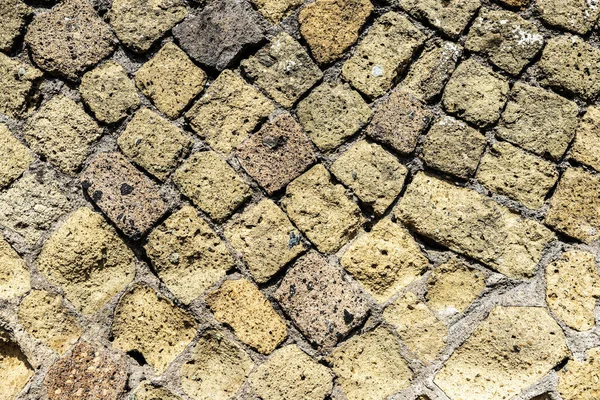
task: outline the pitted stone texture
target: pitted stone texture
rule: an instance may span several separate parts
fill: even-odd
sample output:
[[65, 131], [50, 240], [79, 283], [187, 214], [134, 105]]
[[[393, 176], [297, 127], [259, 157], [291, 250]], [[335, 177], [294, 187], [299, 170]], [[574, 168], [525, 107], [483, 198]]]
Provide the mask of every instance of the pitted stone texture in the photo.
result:
[[381, 96], [390, 89], [398, 77], [408, 65], [412, 57], [425, 41], [426, 36], [405, 17], [395, 12], [388, 12], [380, 17], [361, 40], [350, 59], [345, 62], [342, 68], [342, 75], [357, 89], [366, 95], [372, 98]]
[[509, 89], [509, 83], [505, 78], [470, 58], [458, 66], [445, 88], [443, 96], [443, 105], [449, 113], [458, 115], [459, 117], [480, 127], [486, 127], [493, 124], [497, 121], [506, 102]]
[[398, 0], [400, 6], [415, 18], [424, 19], [430, 24], [450, 37], [456, 37], [462, 33], [474, 15], [481, 5], [479, 0], [449, 0], [445, 1], [433, 0]]
[[175, 395], [170, 391], [164, 388], [160, 387], [154, 387], [150, 382], [145, 382], [138, 386], [138, 387], [133, 394], [131, 400], [182, 400], [179, 396]]
[[597, 298], [600, 297], [600, 278], [593, 254], [585, 251], [577, 250], [571, 250], [562, 254], [560, 258], [546, 267], [546, 299], [551, 311], [568, 326], [579, 331], [586, 331], [594, 327], [595, 323], [594, 312]]
[[496, 132], [498, 136], [536, 154], [556, 160], [562, 157], [575, 134], [578, 122], [578, 108], [577, 104], [551, 92], [517, 82], [510, 93], [510, 98]]
[[576, 160], [591, 167], [600, 172], [600, 108], [590, 106], [581, 121], [579, 127], [576, 132], [575, 140], [570, 153], [571, 157]]
[[236, 73], [225, 69], [209, 87], [203, 96], [186, 115], [192, 129], [217, 152], [227, 155], [246, 139], [251, 132], [256, 128], [258, 124], [274, 111], [274, 104], [252, 86], [247, 83]]
[[203, 333], [191, 354], [191, 358], [182, 366], [180, 371], [182, 388], [189, 397], [195, 400], [228, 400], [233, 398], [248, 376], [255, 364], [240, 346], [231, 341], [221, 332], [212, 329]]
[[505, 207], [471, 189], [460, 187], [420, 172], [409, 186], [395, 211], [396, 216], [411, 229], [457, 252], [470, 256], [495, 269], [513, 279], [524, 279], [532, 276], [545, 248], [555, 237], [551, 231], [535, 221], [522, 218]]
[[33, 117], [28, 120], [24, 131], [25, 138], [32, 150], [43, 155], [52, 164], [67, 174], [74, 175], [86, 159], [90, 150], [91, 145], [102, 135], [103, 131], [97, 124], [84, 110], [82, 106], [63, 96], [56, 96], [42, 106]]
[[600, 239], [600, 176], [595, 175], [578, 168], [569, 168], [563, 173], [556, 190], [550, 202], [550, 209], [546, 216], [545, 223], [559, 231], [586, 243], [590, 243]]
[[32, 368], [17, 343], [11, 340], [9, 333], [0, 327], [0, 380], [3, 385], [0, 394], [0, 400], [11, 400], [15, 399], [27, 383], [34, 373]]
[[20, 257], [0, 235], [0, 300], [8, 300], [22, 296], [30, 290], [30, 273], [25, 263]]
[[45, 291], [37, 290], [33, 290], [25, 297], [19, 306], [18, 315], [21, 324], [29, 334], [49, 347], [60, 354], [65, 353], [78, 339], [81, 334], [81, 329], [76, 319], [63, 304], [63, 297]]
[[87, 0], [63, 0], [49, 11], [38, 14], [28, 28], [25, 41], [29, 48], [33, 59], [38, 66], [49, 73], [60, 75], [70, 80], [77, 80], [81, 74], [101, 61], [112, 53], [115, 47], [116, 39], [110, 28], [96, 13]]
[[298, 117], [306, 132], [315, 145], [323, 151], [331, 151], [338, 147], [347, 139], [353, 135], [371, 119], [372, 112], [359, 93], [350, 88], [348, 84], [334, 83], [324, 83], [315, 89], [303, 100], [298, 104], [297, 111]]
[[173, 34], [183, 48], [193, 59], [202, 64], [221, 71], [229, 66], [239, 57], [244, 50], [262, 41], [264, 37], [261, 19], [248, 3], [242, 0], [223, 0], [208, 3], [199, 14], [190, 17], [173, 29]]
[[276, 292], [274, 296], [302, 333], [312, 342], [326, 350], [330, 350], [352, 330], [361, 324], [368, 313], [368, 308], [360, 292], [344, 277], [339, 269], [328, 263], [326, 259], [315, 252], [311, 252], [297, 261], [287, 273]]
[[371, 231], [363, 234], [355, 241], [351, 245], [341, 259], [341, 264], [379, 303], [384, 303], [394, 294], [420, 277], [427, 268], [429, 263], [427, 258], [423, 254], [415, 241], [405, 228], [387, 219], [383, 219], [373, 227]]
[[274, 100], [286, 108], [291, 108], [298, 99], [321, 79], [323, 74], [310, 57], [304, 48], [287, 33], [283, 32], [273, 38], [270, 43], [263, 47], [253, 56], [241, 62], [242, 71]]
[[149, 109], [143, 108], [137, 112], [129, 122], [126, 128], [117, 140], [119, 147], [128, 158], [161, 181], [166, 180], [169, 175], [183, 160], [192, 145], [191, 139], [180, 129]]
[[178, 355], [190, 344], [196, 333], [196, 322], [192, 316], [178, 308], [170, 301], [160, 295], [151, 288], [144, 286], [138, 286], [121, 297], [115, 311], [112, 332], [114, 339], [113, 346], [125, 352], [136, 351], [142, 354], [144, 358], [154, 369], [160, 375]]
[[0, 188], [3, 188], [11, 183], [27, 170], [34, 159], [25, 145], [24, 145], [14, 136], [6, 125], [0, 123], [0, 159], [4, 161], [0, 165]]
[[330, 174], [322, 164], [318, 164], [288, 185], [285, 196], [282, 201], [282, 205], [290, 218], [295, 224], [320, 251], [326, 253], [334, 253], [349, 241], [361, 227], [364, 219], [358, 206], [348, 198], [343, 187], [332, 183]]
[[558, 374], [558, 390], [563, 400], [596, 400], [600, 395], [600, 348], [593, 348], [587, 351], [587, 359], [582, 362], [570, 359], [565, 368], [561, 369]]
[[228, 217], [251, 196], [252, 192], [248, 185], [239, 177], [231, 167], [214, 152], [209, 151], [194, 153], [173, 175], [173, 181], [182, 193], [186, 196], [200, 209], [208, 214], [212, 220], [222, 221]]
[[298, 7], [304, 3], [304, 0], [250, 0], [258, 9], [265, 18], [274, 24], [278, 24], [281, 20], [285, 18], [290, 14]]
[[137, 87], [147, 96], [162, 113], [173, 119], [177, 118], [181, 113], [204, 88], [207, 78], [206, 73], [194, 64], [184, 52], [173, 43], [167, 43], [157, 52], [155, 56], [138, 70], [135, 77]]
[[490, 400], [511, 398], [542, 378], [569, 355], [562, 330], [544, 308], [532, 307], [496, 307], [461, 347], [457, 349], [436, 376], [434, 381], [450, 399], [475, 400]]
[[270, 194], [283, 189], [290, 182], [299, 176], [317, 160], [313, 150], [312, 145], [302, 128], [291, 115], [285, 114], [264, 125], [259, 131], [248, 138], [245, 142], [240, 145], [236, 155], [240, 163], [247, 173], [251, 176]]
[[249, 384], [262, 400], [322, 400], [330, 394], [333, 388], [332, 375], [328, 368], [316, 362], [296, 345], [289, 345], [274, 352], [267, 361], [256, 368], [249, 377]]
[[183, 0], [113, 0], [108, 16], [111, 25], [120, 41], [126, 46], [137, 52], [146, 52], [152, 45], [156, 41], [172, 28], [186, 16], [187, 11]]
[[501, 3], [510, 7], [522, 8], [528, 5], [530, 1], [531, 0], [497, 0]]
[[595, 0], [535, 0], [535, 8], [540, 18], [549, 25], [557, 27], [583, 35], [589, 32], [594, 26], [600, 14], [600, 4]]
[[101, 153], [94, 158], [81, 176], [82, 186], [91, 199], [125, 235], [135, 238], [138, 238], [150, 229], [167, 210], [167, 205], [160, 195], [158, 186], [127, 161], [121, 154], [115, 152], [111, 153]]
[[51, 367], [46, 376], [44, 382], [50, 400], [63, 400], [67, 399], [80, 400], [88, 399], [101, 400], [115, 400], [120, 399], [127, 384], [127, 374], [121, 359], [113, 359], [106, 349], [86, 342], [80, 342], [70, 353], [59, 360]]
[[134, 254], [120, 239], [115, 231], [101, 216], [87, 208], [79, 208], [69, 218], [46, 242], [37, 260], [38, 269], [54, 284], [62, 287], [67, 299], [78, 309], [85, 314], [90, 314], [96, 312], [110, 299], [132, 281], [135, 273]]
[[310, 48], [313, 56], [319, 64], [328, 64], [342, 57], [345, 51], [357, 41], [360, 30], [367, 20], [373, 10], [373, 6], [369, 0], [318, 0], [307, 5], [299, 12], [298, 19], [300, 26], [300, 32]]
[[556, 183], [559, 176], [558, 168], [552, 163], [530, 154], [506, 142], [496, 142], [482, 158], [476, 176], [479, 182], [495, 193], [505, 195], [520, 202], [530, 209], [538, 209], [543, 206], [546, 196]]
[[492, 10], [486, 8], [481, 10], [469, 32], [465, 46], [468, 50], [485, 54], [493, 64], [513, 75], [518, 75], [524, 68], [541, 50], [544, 44], [544, 38], [533, 23], [522, 18], [518, 14], [507, 11]]
[[0, 5], [0, 20], [2, 20], [2, 26], [0, 26], [0, 51], [7, 52], [12, 49], [17, 39], [21, 34], [21, 32], [26, 23], [26, 19], [33, 13], [33, 9], [20, 0], [5, 0]]
[[293, 226], [285, 213], [270, 199], [265, 199], [248, 209], [244, 213], [233, 218], [230, 224], [225, 227], [224, 233], [227, 240], [235, 250], [239, 252], [255, 280], [260, 283], [266, 282], [283, 267], [305, 250], [300, 242], [300, 234]]
[[403, 165], [391, 154], [378, 145], [363, 140], [356, 143], [339, 157], [331, 166], [331, 170], [338, 180], [351, 189], [363, 203], [371, 207], [376, 215], [382, 215], [400, 193], [408, 172], [407, 168]]
[[102, 122], [109, 124], [115, 123], [126, 117], [131, 111], [136, 109], [140, 104], [140, 100], [135, 85], [128, 75], [125, 69], [119, 64], [110, 61], [102, 65], [87, 73], [82, 77], [81, 84], [79, 88], [83, 100], [93, 112], [96, 118]]
[[383, 399], [409, 386], [414, 375], [400, 354], [400, 346], [394, 336], [385, 328], [379, 327], [373, 331], [353, 337], [336, 349], [329, 358], [334, 372], [338, 377], [337, 381], [341, 386], [345, 394], [349, 400], [375, 399]]
[[453, 118], [447, 116], [442, 118], [433, 125], [424, 140], [421, 157], [427, 166], [457, 177], [463, 179], [467, 179], [472, 176], [475, 172], [486, 146], [486, 139], [484, 135], [464, 123]]
[[32, 66], [10, 58], [2, 53], [0, 53], [0, 85], [3, 89], [0, 93], [0, 113], [3, 113], [13, 118], [24, 118], [31, 112], [37, 96], [36, 89], [37, 83], [42, 77], [42, 72]]

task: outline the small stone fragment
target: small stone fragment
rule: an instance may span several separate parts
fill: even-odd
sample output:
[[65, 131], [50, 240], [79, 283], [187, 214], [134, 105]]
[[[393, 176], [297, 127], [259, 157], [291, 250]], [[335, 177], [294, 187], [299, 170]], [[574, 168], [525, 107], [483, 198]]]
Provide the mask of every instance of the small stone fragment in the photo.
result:
[[575, 141], [571, 149], [571, 157], [576, 160], [591, 167], [600, 172], [600, 108], [590, 106], [581, 121], [576, 133]]
[[34, 373], [32, 368], [17, 343], [12, 340], [8, 332], [0, 327], [0, 380], [2, 383], [2, 392], [0, 392], [0, 400], [11, 400], [16, 399], [18, 395], [25, 386]]
[[31, 155], [26, 146], [21, 143], [11, 132], [6, 125], [0, 123], [0, 160], [4, 160], [0, 166], [0, 188], [7, 186], [20, 176], [26, 171], [34, 160], [33, 156]]
[[531, 1], [529, 0], [498, 0], [499, 2], [508, 6], [511, 7], [523, 8], [524, 7]]
[[281, 20], [285, 18], [297, 8], [304, 3], [304, 0], [250, 0], [257, 8], [265, 18], [274, 24], [278, 24]]
[[152, 384], [146, 381], [146, 382], [138, 386], [138, 387], [133, 394], [133, 398], [129, 400], [182, 400], [179, 396], [174, 395], [171, 391], [161, 387], [156, 387]]
[[2, 53], [0, 53], [0, 85], [3, 89], [0, 93], [0, 112], [5, 114], [13, 118], [22, 118], [28, 115], [33, 108], [37, 95], [36, 90], [39, 81], [43, 76], [42, 72], [32, 66], [10, 58]]
[[600, 6], [596, 0], [535, 0], [535, 8], [537, 13], [542, 20], [552, 26], [557, 27], [583, 35], [589, 32], [594, 26], [600, 14]]
[[450, 37], [457, 37], [462, 33], [470, 21], [481, 5], [479, 0], [399, 0], [399, 5], [407, 12], [416, 18], [424, 19], [430, 24]]
[[600, 348], [593, 348], [587, 351], [587, 359], [582, 362], [570, 359], [566, 366], [558, 372], [558, 390], [563, 400], [596, 400], [600, 394]]
[[13, 47], [17, 39], [21, 34], [23, 28], [26, 24], [26, 19], [33, 13], [33, 9], [20, 0], [4, 0], [0, 5], [0, 20], [2, 20], [2, 24], [0, 27], [0, 51], [9, 52]]
[[4, 239], [0, 236], [0, 300], [8, 300], [22, 296], [30, 290], [30, 273], [25, 263], [21, 258]]

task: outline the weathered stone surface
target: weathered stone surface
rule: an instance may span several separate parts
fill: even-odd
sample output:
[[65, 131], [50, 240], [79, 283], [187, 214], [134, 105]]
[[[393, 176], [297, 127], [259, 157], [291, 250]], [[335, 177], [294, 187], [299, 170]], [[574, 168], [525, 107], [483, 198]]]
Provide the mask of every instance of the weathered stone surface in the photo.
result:
[[236, 336], [243, 342], [263, 354], [270, 354], [287, 336], [287, 328], [283, 320], [275, 311], [269, 302], [256, 286], [244, 278], [236, 280], [226, 280], [219, 289], [206, 296], [206, 302], [219, 322], [226, 324], [232, 328]]
[[278, 24], [282, 19], [287, 17], [290, 13], [305, 2], [302, 0], [250, 0], [258, 9], [265, 18], [274, 24]]
[[383, 303], [398, 291], [420, 277], [428, 266], [429, 262], [423, 254], [415, 241], [405, 228], [387, 219], [383, 219], [373, 227], [370, 232], [362, 234], [349, 248], [341, 258], [341, 265], [357, 279], [360, 283], [378, 302]]
[[544, 249], [555, 237], [551, 231], [535, 221], [522, 218], [505, 207], [471, 189], [462, 188], [420, 172], [409, 186], [395, 211], [396, 217], [419, 234], [426, 236], [453, 250], [470, 256], [514, 279], [528, 278], [532, 275]]
[[33, 9], [20, 0], [5, 0], [0, 5], [0, 20], [2, 20], [2, 26], [0, 26], [0, 51], [7, 52], [12, 49], [16, 40], [21, 34], [21, 32], [26, 23], [26, 19], [32, 14]]
[[241, 62], [242, 71], [274, 100], [287, 108], [291, 108], [298, 99], [321, 79], [322, 73], [312, 60], [303, 47], [287, 33], [283, 32], [273, 38], [270, 43], [263, 47], [253, 56]]
[[213, 220], [222, 221], [228, 217], [251, 196], [251, 189], [235, 172], [231, 167], [214, 152], [208, 151], [195, 153], [174, 173], [173, 180], [181, 192], [191, 200], [196, 206], [209, 215]]
[[152, 45], [157, 40], [172, 28], [186, 16], [187, 12], [184, 1], [180, 0], [113, 0], [108, 16], [111, 25], [120, 41], [127, 46], [138, 52], [146, 52]]
[[519, 74], [524, 68], [541, 50], [544, 44], [544, 38], [533, 23], [522, 18], [518, 14], [507, 11], [494, 10], [484, 8], [480, 12], [469, 32], [465, 46], [468, 50], [482, 53], [488, 56], [491, 62], [495, 65], [509, 73], [515, 75]]
[[201, 93], [207, 80], [206, 73], [194, 64], [184, 52], [173, 43], [167, 43], [157, 52], [155, 56], [138, 70], [135, 77], [137, 87], [147, 96], [148, 96], [159, 110], [170, 118], [177, 118], [196, 96]]
[[531, 1], [529, 0], [498, 0], [499, 2], [508, 6], [511, 7], [523, 8], [524, 7]]
[[311, 252], [297, 261], [287, 273], [276, 292], [274, 296], [301, 331], [310, 341], [328, 350], [332, 348], [352, 330], [362, 323], [368, 312], [368, 308], [360, 292], [354, 288], [342, 274], [340, 270], [327, 262], [328, 261], [316, 252]]
[[324, 83], [315, 89], [303, 100], [298, 104], [297, 111], [298, 117], [306, 132], [315, 145], [323, 151], [331, 151], [338, 147], [347, 139], [353, 135], [371, 119], [372, 112], [359, 93], [350, 88], [349, 84], [333, 83]]
[[178, 308], [170, 301], [147, 286], [138, 286], [121, 297], [115, 311], [112, 332], [114, 339], [113, 346], [126, 352], [133, 351], [139, 352], [158, 374], [162, 373], [193, 339], [196, 333], [196, 322], [192, 316]]
[[26, 146], [21, 143], [18, 139], [14, 137], [6, 125], [0, 123], [0, 159], [4, 161], [0, 165], [0, 188], [3, 188], [11, 183], [27, 170], [34, 159], [28, 150]]
[[236, 393], [245, 381], [248, 375], [254, 366], [253, 362], [240, 346], [229, 340], [223, 333], [212, 329], [203, 333], [193, 351], [190, 359], [180, 368], [181, 384], [185, 393], [194, 400], [224, 400], [233, 398]]
[[86, 114], [82, 106], [63, 96], [56, 96], [42, 106], [35, 115], [28, 120], [24, 132], [25, 138], [32, 150], [41, 154], [60, 170], [71, 175], [75, 174], [86, 159], [90, 150], [91, 145], [102, 135], [103, 131], [90, 116]]
[[445, 88], [443, 96], [443, 105], [449, 113], [458, 115], [459, 117], [480, 127], [486, 127], [496, 122], [507, 100], [507, 95], [509, 91], [509, 85], [506, 79], [473, 59], [469, 59], [458, 66]]
[[49, 73], [61, 75], [70, 80], [76, 80], [87, 69], [92, 67], [111, 54], [115, 47], [116, 39], [110, 28], [96, 13], [87, 0], [64, 0], [49, 11], [37, 15], [28, 27], [25, 41], [30, 49], [32, 58], [38, 66]]
[[359, 32], [373, 10], [373, 6], [369, 0], [318, 0], [303, 8], [297, 17], [300, 24], [300, 32], [310, 48], [313, 56], [318, 63], [323, 64], [330, 63], [340, 58], [347, 49], [357, 41]]
[[310, 141], [300, 126], [290, 114], [283, 114], [264, 126], [240, 145], [236, 155], [242, 166], [246, 171], [252, 177], [270, 194], [283, 189], [290, 182], [300, 175], [317, 160]]
[[169, 175], [181, 162], [187, 154], [192, 144], [191, 139], [180, 129], [149, 109], [143, 108], [136, 113], [116, 142], [127, 157], [163, 182]]
[[16, 398], [33, 374], [32, 368], [16, 342], [12, 341], [8, 332], [0, 327], [0, 379], [3, 384], [3, 389], [0, 393], [0, 400], [12, 400]]
[[600, 14], [600, 5], [594, 0], [535, 0], [535, 8], [541, 19], [545, 22], [550, 25], [580, 34], [586, 34], [593, 28]]
[[556, 160], [562, 157], [575, 134], [578, 122], [578, 107], [575, 103], [553, 93], [534, 87], [516, 82], [510, 94], [510, 98], [496, 132], [498, 136], [536, 154]]
[[227, 240], [231, 245], [235, 249], [241, 254], [253, 277], [257, 282], [262, 283], [267, 281], [283, 267], [305, 250], [300, 242], [300, 234], [294, 227], [284, 212], [270, 199], [265, 199], [248, 209], [244, 213], [233, 218], [230, 224], [225, 227], [224, 233]]
[[182, 400], [179, 396], [174, 395], [171, 391], [161, 387], [156, 387], [147, 381], [138, 386], [138, 387], [133, 394], [131, 400]]
[[413, 375], [406, 362], [400, 355], [400, 346], [394, 336], [385, 328], [380, 327], [372, 331], [352, 338], [335, 350], [329, 358], [338, 382], [349, 400], [372, 399], [383, 399], [409, 386]]
[[343, 187], [332, 183], [330, 174], [322, 164], [318, 164], [288, 185], [282, 204], [288, 215], [295, 224], [319, 250], [325, 253], [334, 253], [350, 240], [359, 229], [364, 220], [357, 205], [348, 198]]
[[130, 249], [122, 242], [115, 231], [100, 215], [84, 207], [75, 211], [69, 218], [46, 242], [37, 260], [38, 269], [53, 283], [62, 287], [67, 298], [75, 307], [85, 314], [91, 314], [98, 310], [111, 298], [123, 289], [133, 278], [135, 273], [134, 256]]
[[462, 122], [451, 117], [446, 116], [437, 121], [432, 127], [428, 133], [424, 141], [421, 157], [427, 166], [455, 176], [466, 180], [474, 174], [486, 146], [486, 139], [484, 135]]
[[539, 380], [569, 355], [562, 330], [544, 308], [532, 307], [496, 307], [460, 348], [455, 351], [436, 376], [434, 381], [451, 399], [478, 400], [509, 399]]
[[119, 64], [110, 61], [102, 65], [87, 73], [82, 77], [81, 84], [79, 88], [83, 100], [90, 108], [98, 120], [108, 124], [116, 123], [126, 117], [129, 113], [140, 105], [140, 100], [135, 85], [128, 75], [125, 69]]
[[415, 18], [424, 19], [430, 24], [447, 35], [453, 37], [460, 35], [471, 20], [473, 16], [480, 7], [480, 0], [449, 0], [445, 1], [433, 0], [398, 0], [400, 6]]
[[558, 390], [563, 400], [594, 400], [600, 396], [600, 374], [599, 370], [600, 364], [600, 348], [593, 348], [587, 351], [587, 359], [581, 362], [571, 359], [564, 368], [559, 371]]
[[316, 362], [296, 345], [289, 345], [274, 352], [267, 361], [256, 368], [249, 377], [249, 382], [254, 391], [264, 400], [321, 400], [330, 394], [333, 386], [331, 372], [328, 368]]
[[264, 37], [260, 19], [258, 15], [247, 2], [240, 0], [224, 0], [216, 2], [209, 2], [199, 14], [190, 17], [173, 29], [173, 34], [185, 51], [194, 59], [200, 63], [219, 70], [225, 69], [237, 59], [244, 50], [251, 46], [258, 44]]
[[546, 216], [545, 223], [561, 232], [587, 243], [600, 239], [600, 176], [595, 175], [578, 168], [569, 168], [563, 173], [556, 190], [550, 202], [550, 209]]
[[0, 112], [5, 114], [13, 118], [22, 118], [28, 115], [32, 108], [36, 94], [35, 92], [38, 81], [43, 76], [42, 72], [32, 66], [13, 59], [1, 53], [0, 54], [0, 85], [3, 89], [0, 93]]
[[94, 158], [81, 176], [82, 186], [91, 199], [111, 220], [123, 233], [134, 238], [138, 238], [150, 229], [167, 210], [167, 205], [160, 195], [158, 186], [129, 163], [121, 154], [114, 152], [112, 153], [101, 153]]
[[582, 119], [576, 132], [576, 136], [570, 154], [572, 158], [595, 169], [600, 172], [600, 108], [590, 106]]
[[392, 87], [393, 83], [408, 65], [412, 57], [425, 41], [425, 35], [418, 29], [405, 17], [395, 12], [388, 12], [380, 17], [370, 29], [367, 34], [360, 42], [351, 58], [345, 62], [342, 68], [342, 74], [357, 89], [369, 97], [379, 97]]
[[20, 257], [0, 235], [0, 300], [7, 300], [20, 297], [30, 290], [30, 273], [25, 263]]
[[246, 139], [259, 123], [274, 111], [274, 104], [252, 86], [247, 83], [236, 73], [225, 69], [209, 87], [203, 96], [186, 115], [192, 129], [216, 151], [227, 155]]

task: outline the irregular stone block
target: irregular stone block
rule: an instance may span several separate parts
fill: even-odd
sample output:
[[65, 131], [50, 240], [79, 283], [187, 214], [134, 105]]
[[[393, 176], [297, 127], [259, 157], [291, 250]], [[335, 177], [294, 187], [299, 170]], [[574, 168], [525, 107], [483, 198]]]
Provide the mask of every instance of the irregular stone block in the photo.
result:
[[130, 400], [182, 400], [179, 396], [174, 395], [171, 391], [161, 387], [154, 387], [151, 383], [147, 382], [140, 384], [133, 394], [133, 398]]
[[600, 8], [598, 3], [593, 0], [535, 0], [535, 9], [540, 18], [549, 25], [577, 33], [583, 35], [589, 32], [594, 26], [600, 14]]
[[33, 12], [34, 10], [20, 0], [5, 0], [0, 5], [0, 18], [3, 22], [0, 28], [0, 51], [9, 52], [13, 47], [18, 37], [20, 36], [27, 19]]
[[0, 188], [7, 186], [24, 173], [27, 170], [34, 159], [25, 145], [24, 145], [15, 137], [13, 135], [6, 125], [0, 123], [0, 159], [4, 161], [0, 165]]
[[27, 383], [34, 373], [32, 368], [27, 359], [16, 342], [11, 339], [9, 333], [0, 327], [0, 379], [3, 383], [2, 393], [0, 391], [0, 400], [11, 400], [15, 399]]
[[42, 72], [30, 65], [12, 59], [4, 54], [0, 53], [0, 85], [3, 89], [0, 93], [0, 112], [5, 114], [11, 117], [20, 119], [28, 115], [33, 108], [37, 96], [36, 89], [39, 81], [43, 76]]
[[593, 348], [587, 351], [587, 359], [582, 362], [570, 359], [565, 368], [561, 369], [558, 374], [558, 390], [563, 400], [595, 400], [600, 392], [600, 375], [599, 371], [600, 363], [600, 348]]
[[399, 5], [407, 12], [416, 18], [425, 20], [430, 24], [450, 37], [457, 37], [462, 33], [470, 21], [481, 5], [479, 0], [449, 0], [445, 1], [433, 0], [399, 0]]
[[600, 171], [600, 108], [590, 106], [581, 121], [576, 133], [575, 140], [571, 149], [570, 156], [574, 159], [593, 168], [597, 171]]
[[278, 24], [281, 20], [285, 18], [290, 14], [298, 7], [304, 3], [304, 0], [250, 0], [257, 8], [265, 18], [274, 24]]
[[21, 258], [4, 239], [0, 236], [0, 300], [9, 300], [15, 298], [21, 297], [31, 289], [30, 284], [30, 273], [25, 263]]

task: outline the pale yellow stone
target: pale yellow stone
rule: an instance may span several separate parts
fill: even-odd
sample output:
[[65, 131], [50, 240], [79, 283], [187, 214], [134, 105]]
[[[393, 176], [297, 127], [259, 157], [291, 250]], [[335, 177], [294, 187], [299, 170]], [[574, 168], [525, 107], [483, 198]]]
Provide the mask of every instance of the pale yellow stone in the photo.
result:
[[575, 140], [571, 150], [571, 157], [578, 161], [591, 167], [600, 172], [600, 108], [590, 106], [581, 121], [579, 127], [576, 132]]
[[30, 273], [25, 263], [6, 241], [0, 236], [0, 299], [5, 300], [20, 297], [30, 290]]
[[571, 359], [564, 368], [559, 371], [558, 376], [558, 390], [563, 400], [596, 400], [600, 398], [600, 348], [593, 348], [587, 351], [587, 359], [581, 362]]
[[0, 188], [3, 188], [19, 177], [23, 172], [27, 170], [34, 159], [25, 145], [24, 145], [16, 138], [12, 134], [6, 125], [0, 123], [0, 160], [3, 160], [0, 164]]
[[159, 387], [155, 387], [151, 384], [149, 382], [145, 382], [140, 385], [133, 394], [131, 400], [182, 400], [179, 396], [175, 395], [167, 389]]
[[0, 327], [0, 381], [2, 384], [2, 390], [0, 390], [0, 400], [14, 400], [25, 386], [34, 373], [25, 356], [17, 344], [11, 340], [8, 332]]
[[305, 0], [251, 0], [251, 2], [255, 4], [258, 9], [268, 20], [274, 24], [278, 24], [281, 20], [289, 15], [296, 8], [303, 4]]
[[[0, 112], [14, 118], [22, 118], [28, 115], [33, 108], [32, 100], [36, 100], [38, 96], [35, 92], [37, 84], [44, 74], [41, 71], [30, 65], [11, 58], [0, 52], [0, 85], [3, 89], [0, 92]], [[0, 30], [4, 29], [5, 20], [2, 20], [3, 24]], [[3, 3], [0, 7], [4, 7]]]

